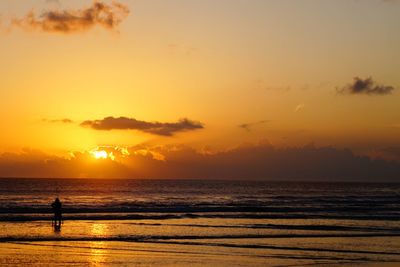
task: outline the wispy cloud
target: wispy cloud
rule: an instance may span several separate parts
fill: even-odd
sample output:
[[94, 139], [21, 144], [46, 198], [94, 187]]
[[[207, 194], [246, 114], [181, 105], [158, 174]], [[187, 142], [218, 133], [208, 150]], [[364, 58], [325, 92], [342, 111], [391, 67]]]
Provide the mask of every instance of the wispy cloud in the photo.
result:
[[339, 88], [336, 89], [338, 93], [345, 94], [356, 94], [377, 95], [384, 95], [391, 94], [393, 90], [396, 90], [393, 86], [377, 84], [371, 77], [364, 79], [357, 77], [353, 78], [353, 82], [343, 87]]
[[238, 127], [239, 127], [247, 131], [251, 131], [252, 128], [258, 125], [264, 124], [270, 122], [267, 120], [261, 120], [261, 121], [250, 123], [244, 123], [239, 125]]
[[299, 104], [295, 107], [294, 111], [297, 112], [295, 113], [299, 112], [305, 108], [305, 104], [303, 103]]
[[62, 123], [69, 124], [74, 123], [74, 121], [70, 119], [66, 118], [62, 119], [42, 119], [42, 122], [53, 123]]
[[60, 1], [58, 0], [47, 0], [44, 2], [51, 4], [60, 4]]
[[171, 43], [167, 45], [167, 47], [169, 51], [172, 55], [179, 55], [179, 54], [183, 55], [190, 56], [198, 52], [198, 48], [190, 46], [180, 45], [176, 43]]
[[153, 122], [141, 121], [133, 118], [121, 117], [117, 118], [111, 117], [107, 117], [100, 120], [88, 120], [81, 123], [80, 125], [84, 127], [88, 127], [97, 130], [136, 130], [157, 135], [166, 136], [171, 136], [179, 132], [190, 131], [204, 128], [203, 124], [199, 122], [192, 121], [188, 119], [182, 119], [177, 122], [169, 123]]
[[46, 11], [38, 15], [33, 10], [21, 18], [14, 18], [12, 21], [12, 25], [27, 30], [33, 30], [52, 33], [63, 33], [65, 34], [79, 32], [88, 30], [98, 25], [108, 29], [114, 29], [126, 18], [130, 11], [128, 7], [114, 0], [110, 5], [101, 1], [94, 1], [91, 6], [83, 9], [73, 10], [58, 10]]

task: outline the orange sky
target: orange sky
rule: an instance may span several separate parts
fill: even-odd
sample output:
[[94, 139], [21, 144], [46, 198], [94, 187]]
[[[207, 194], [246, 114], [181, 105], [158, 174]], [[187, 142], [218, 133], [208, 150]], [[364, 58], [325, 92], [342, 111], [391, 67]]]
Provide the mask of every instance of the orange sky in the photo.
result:
[[5, 0], [0, 2], [0, 69], [2, 74], [0, 81], [1, 117], [0, 152], [23, 156], [26, 151], [37, 151], [51, 157], [71, 158], [71, 153], [89, 153], [100, 146], [131, 148], [140, 146], [150, 150], [155, 147], [183, 145], [201, 151], [213, 152], [224, 151], [246, 144], [254, 145], [265, 142], [277, 148], [300, 147], [312, 143], [319, 147], [331, 146], [339, 149], [348, 148], [359, 154], [395, 159], [400, 158], [400, 100], [399, 87], [400, 37], [398, 33], [400, 2], [379, 0], [353, 1], [344, 0], [336, 1], [302, 0], [296, 1], [242, 1], [236, 0], [206, 1], [86, 1], [82, 0], [22, 1]]

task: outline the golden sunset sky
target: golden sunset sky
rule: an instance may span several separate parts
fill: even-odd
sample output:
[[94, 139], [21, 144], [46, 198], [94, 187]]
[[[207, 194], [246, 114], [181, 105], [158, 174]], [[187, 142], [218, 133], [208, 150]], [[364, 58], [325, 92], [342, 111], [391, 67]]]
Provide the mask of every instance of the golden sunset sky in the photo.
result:
[[27, 0], [21, 1], [5, 0], [0, 2], [0, 84], [1, 114], [0, 151], [7, 162], [18, 161], [18, 155], [38, 157], [43, 154], [67, 159], [72, 153], [85, 153], [99, 147], [149, 147], [186, 146], [199, 151], [224, 151], [249, 144], [254, 145], [266, 143], [278, 149], [301, 147], [311, 143], [318, 147], [348, 148], [359, 155], [370, 155], [384, 149], [392, 149], [395, 156], [400, 154], [400, 1], [378, 0], [337, 0], [333, 1], [309, 0], [205, 0], [199, 1], [169, 0], [122, 0], [117, 2], [76, 0]]

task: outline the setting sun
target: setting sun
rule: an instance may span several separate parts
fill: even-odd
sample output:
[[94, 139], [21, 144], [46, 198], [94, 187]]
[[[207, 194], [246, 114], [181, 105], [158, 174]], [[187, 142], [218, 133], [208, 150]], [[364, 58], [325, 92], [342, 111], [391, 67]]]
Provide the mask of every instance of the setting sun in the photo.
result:
[[91, 154], [92, 154], [94, 158], [99, 159], [106, 159], [110, 156], [108, 154], [105, 150], [102, 150], [98, 151], [92, 151]]
[[400, 0], [190, 0], [0, 0], [0, 198], [0, 266], [156, 266], [319, 266], [400, 267], [400, 36]]

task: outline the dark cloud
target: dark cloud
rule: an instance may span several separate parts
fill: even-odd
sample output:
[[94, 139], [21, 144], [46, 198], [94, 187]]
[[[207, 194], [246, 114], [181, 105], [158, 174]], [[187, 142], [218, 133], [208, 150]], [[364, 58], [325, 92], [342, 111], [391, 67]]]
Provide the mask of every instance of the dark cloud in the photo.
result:
[[134, 152], [136, 148], [130, 148], [130, 155], [123, 164], [143, 166], [143, 168], [135, 170], [138, 177], [155, 178], [176, 178], [183, 179], [187, 178], [206, 179], [248, 179], [271, 180], [302, 180], [325, 181], [400, 181], [400, 164], [379, 159], [374, 160], [366, 156], [358, 156], [348, 149], [338, 149], [331, 147], [318, 147], [311, 145], [300, 147], [277, 148], [267, 143], [250, 146], [242, 146], [232, 150], [209, 153], [202, 153], [192, 148], [185, 146], [180, 146], [148, 148], [139, 149], [163, 155], [164, 161], [156, 160], [152, 154], [138, 154]]
[[104, 3], [100, 1], [94, 1], [91, 6], [84, 9], [74, 10], [60, 10], [46, 11], [38, 16], [34, 11], [29, 12], [24, 18], [15, 18], [12, 20], [12, 24], [28, 30], [37, 30], [45, 32], [68, 33], [78, 32], [90, 29], [97, 25], [110, 29], [115, 29], [130, 12], [128, 7], [115, 1], [110, 4]]
[[261, 121], [250, 123], [244, 123], [239, 125], [238, 127], [239, 127], [247, 131], [251, 131], [251, 129], [255, 126], [267, 123], [270, 121], [267, 120], [263, 120]]
[[85, 127], [89, 127], [96, 130], [112, 130], [116, 129], [121, 130], [137, 130], [157, 135], [167, 136], [171, 136], [178, 132], [188, 131], [205, 128], [200, 122], [195, 122], [188, 119], [182, 119], [177, 122], [172, 123], [150, 122], [143, 121], [137, 120], [133, 118], [121, 117], [117, 118], [111, 117], [107, 117], [100, 120], [88, 120], [81, 123], [81, 126]]
[[26, 150], [19, 154], [13, 153], [6, 153], [0, 154], [0, 177], [82, 177], [105, 178], [145, 178], [194, 179], [223, 179], [294, 180], [327, 181], [400, 182], [400, 163], [356, 155], [347, 149], [338, 149], [330, 147], [316, 147], [312, 145], [297, 147], [277, 148], [267, 144], [262, 144], [251, 146], [242, 146], [232, 150], [209, 153], [203, 153], [186, 146], [172, 146], [152, 147], [140, 146], [123, 149], [119, 148], [103, 147], [98, 148], [114, 154], [115, 158], [111, 157], [101, 160], [101, 164], [88, 164], [88, 162], [98, 162], [90, 152], [78, 152], [67, 158], [49, 155], [33, 150]]
[[43, 122], [52, 123], [63, 123], [67, 124], [74, 123], [74, 121], [70, 119], [66, 118], [62, 119], [51, 119], [53, 120], [47, 119], [42, 119]]
[[357, 94], [378, 95], [384, 95], [391, 94], [392, 92], [395, 88], [392, 86], [382, 85], [376, 84], [376, 82], [370, 77], [364, 79], [357, 77], [355, 77], [352, 83], [349, 84], [341, 88], [337, 88], [337, 92], [344, 94]]
[[393, 147], [389, 147], [378, 149], [375, 150], [370, 153], [372, 158], [380, 158], [389, 161], [396, 161], [400, 163], [400, 146], [395, 146]]

